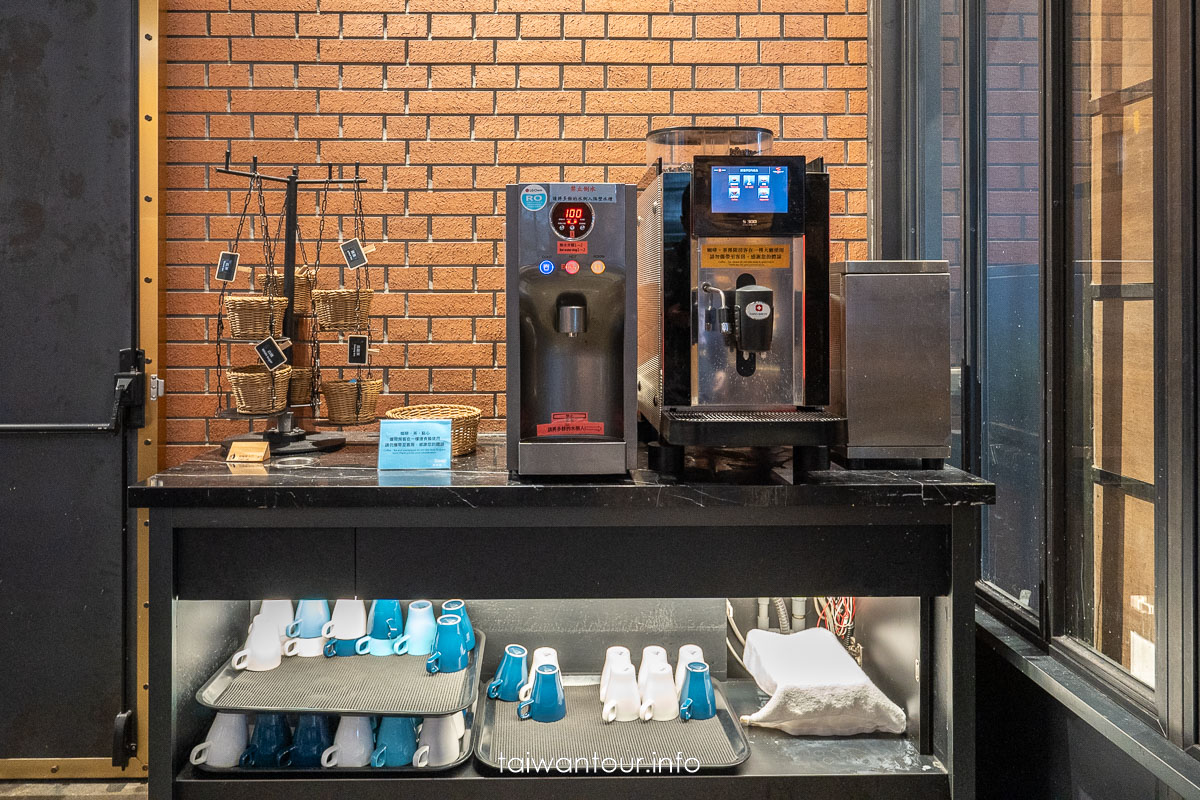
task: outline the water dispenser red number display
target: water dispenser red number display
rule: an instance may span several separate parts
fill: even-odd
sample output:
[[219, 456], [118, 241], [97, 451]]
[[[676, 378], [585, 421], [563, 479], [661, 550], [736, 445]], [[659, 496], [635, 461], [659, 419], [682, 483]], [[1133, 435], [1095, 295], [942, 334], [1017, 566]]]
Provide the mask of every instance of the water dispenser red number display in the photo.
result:
[[559, 237], [570, 240], [581, 239], [589, 234], [593, 226], [593, 211], [590, 205], [584, 202], [575, 201], [573, 202], [559, 202], [552, 207], [550, 216], [553, 229]]

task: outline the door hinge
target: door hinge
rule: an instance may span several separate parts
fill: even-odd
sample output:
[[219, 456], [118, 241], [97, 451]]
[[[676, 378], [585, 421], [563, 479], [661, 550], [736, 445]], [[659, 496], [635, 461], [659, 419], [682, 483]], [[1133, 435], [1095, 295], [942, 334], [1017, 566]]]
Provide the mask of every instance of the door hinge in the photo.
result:
[[134, 711], [126, 710], [117, 714], [114, 721], [113, 738], [112, 766], [122, 768], [127, 768], [130, 758], [137, 754], [137, 744], [135, 736], [136, 728]]

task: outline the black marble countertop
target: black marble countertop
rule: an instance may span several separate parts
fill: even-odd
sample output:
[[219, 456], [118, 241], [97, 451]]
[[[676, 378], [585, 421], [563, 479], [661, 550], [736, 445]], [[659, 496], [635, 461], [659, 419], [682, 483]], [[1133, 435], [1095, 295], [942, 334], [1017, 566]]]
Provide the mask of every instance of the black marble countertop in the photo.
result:
[[503, 435], [480, 435], [477, 451], [455, 459], [452, 471], [377, 471], [377, 435], [359, 434], [340, 450], [315, 455], [272, 459], [264, 465], [228, 466], [217, 449], [153, 476], [129, 489], [130, 504], [135, 507], [281, 508], [387, 506], [434, 507], [620, 507], [639, 508], [747, 506], [795, 506], [821, 504], [934, 506], [991, 504], [995, 499], [995, 484], [957, 469], [931, 470], [832, 470], [810, 473], [799, 484], [793, 484], [789, 450], [689, 450], [684, 477], [671, 481], [646, 468], [646, 448], [639, 448], [640, 467], [629, 476], [546, 479], [513, 478], [507, 471]]

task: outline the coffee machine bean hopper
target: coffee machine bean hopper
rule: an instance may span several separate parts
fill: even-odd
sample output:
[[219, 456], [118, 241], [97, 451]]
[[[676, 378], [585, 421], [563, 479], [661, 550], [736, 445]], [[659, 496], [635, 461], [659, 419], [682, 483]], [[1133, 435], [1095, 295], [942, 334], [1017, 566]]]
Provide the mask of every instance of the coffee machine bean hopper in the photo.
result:
[[686, 127], [655, 130], [647, 136], [647, 160], [657, 173], [638, 201], [638, 411], [648, 427], [652, 467], [668, 474], [682, 469], [684, 447], [792, 447], [795, 469], [800, 472], [828, 466], [829, 449], [845, 437], [845, 420], [824, 411], [829, 401], [829, 178], [821, 160], [769, 154], [773, 136], [765, 129], [736, 127]]

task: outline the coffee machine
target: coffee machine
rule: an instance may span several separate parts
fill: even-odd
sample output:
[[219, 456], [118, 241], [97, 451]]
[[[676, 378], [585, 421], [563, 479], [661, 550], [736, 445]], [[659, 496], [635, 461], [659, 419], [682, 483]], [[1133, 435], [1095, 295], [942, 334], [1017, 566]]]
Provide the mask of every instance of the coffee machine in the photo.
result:
[[636, 406], [634, 393], [636, 344], [635, 262], [636, 186], [598, 183], [509, 184], [506, 193], [507, 451], [508, 469], [519, 475], [584, 475], [623, 474], [636, 465]]
[[844, 435], [844, 420], [823, 411], [829, 400], [829, 180], [821, 160], [770, 154], [773, 135], [763, 128], [684, 128], [659, 129], [648, 134], [648, 160], [657, 173], [640, 197], [638, 209], [638, 410], [650, 427], [656, 468], [672, 472], [681, 466], [683, 446], [792, 446], [798, 470], [828, 465], [828, 448]]

